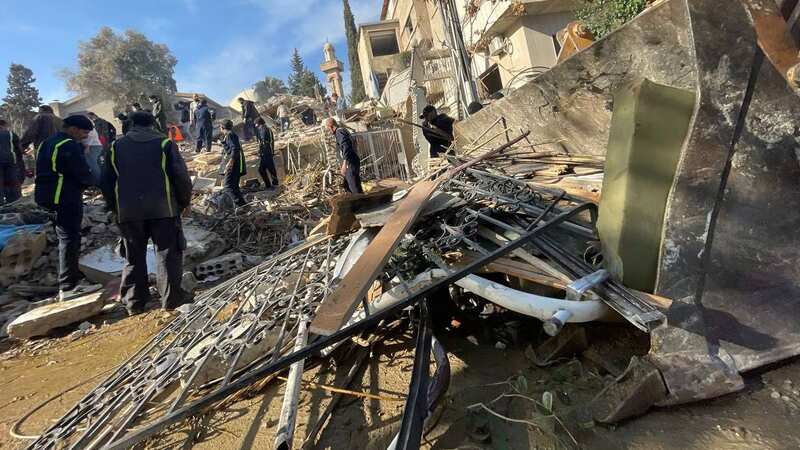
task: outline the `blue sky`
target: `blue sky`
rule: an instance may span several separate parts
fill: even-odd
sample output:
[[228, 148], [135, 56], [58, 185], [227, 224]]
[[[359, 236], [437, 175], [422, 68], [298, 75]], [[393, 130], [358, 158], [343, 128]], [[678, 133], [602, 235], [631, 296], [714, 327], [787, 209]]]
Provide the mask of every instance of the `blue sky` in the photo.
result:
[[[235, 95], [266, 75], [276, 76], [285, 80], [292, 50], [297, 47], [309, 68], [316, 71], [324, 84], [324, 79], [318, 69], [323, 57], [322, 47], [326, 39], [335, 44], [338, 59], [347, 64], [341, 0], [76, 0], [72, 3], [53, 0], [1, 0], [0, 5], [0, 24], [4, 44], [0, 46], [0, 95], [5, 96], [7, 69], [11, 62], [22, 64], [32, 69], [37, 80], [36, 84], [44, 101], [63, 100], [71, 97], [57, 71], [65, 68], [76, 68], [78, 42], [88, 40], [104, 25], [118, 31], [133, 29], [142, 32], [155, 42], [166, 44], [178, 60], [175, 75], [179, 91], [205, 93], [215, 100], [225, 104]], [[382, 0], [349, 0], [358, 24], [377, 20]], [[349, 87], [349, 68], [345, 70], [345, 85]]]

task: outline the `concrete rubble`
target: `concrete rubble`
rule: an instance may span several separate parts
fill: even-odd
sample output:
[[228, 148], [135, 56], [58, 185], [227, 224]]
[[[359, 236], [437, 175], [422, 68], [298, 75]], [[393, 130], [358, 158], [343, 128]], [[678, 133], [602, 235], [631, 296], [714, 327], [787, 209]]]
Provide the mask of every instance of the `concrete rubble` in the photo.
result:
[[[311, 364], [332, 372], [353, 362], [349, 357], [395, 335], [410, 339], [413, 362], [400, 428], [380, 446], [417, 449], [451, 381], [447, 353], [436, 334], [500, 352], [523, 348], [529, 363], [542, 370], [566, 370], [575, 364], [598, 380], [587, 403], [575, 405], [547, 390], [536, 408], [550, 421], [541, 428], [566, 443], [576, 429], [561, 421], [562, 413], [584, 428], [628, 420], [653, 408], [711, 398], [742, 390], [746, 372], [800, 354], [800, 308], [797, 281], [800, 258], [798, 189], [800, 136], [789, 120], [800, 116], [800, 100], [778, 65], [758, 16], [783, 17], [775, 3], [765, 0], [735, 0], [720, 14], [712, 0], [659, 1], [627, 25], [456, 124], [452, 153], [431, 160], [388, 115], [411, 119], [411, 99], [393, 111], [372, 104], [350, 110], [348, 126], [365, 135], [389, 130], [401, 145], [388, 150], [398, 161], [392, 172], [374, 153], [364, 154], [365, 194], [343, 194], [331, 139], [319, 123], [304, 124], [296, 113], [290, 130], [276, 134], [280, 189], [262, 190], [257, 173], [257, 144], [244, 144], [248, 172], [243, 182], [247, 206], [237, 208], [220, 189], [219, 155], [184, 152], [195, 183], [193, 204], [184, 217], [187, 245], [183, 286], [196, 300], [180, 309], [151, 340], [38, 437], [29, 448], [87, 444], [117, 449], [135, 446], [190, 417], [222, 409], [244, 396], [256, 394], [291, 370], [284, 400], [284, 415], [297, 413], [297, 382]], [[0, 254], [0, 281], [8, 288], [0, 297], [0, 336], [29, 340], [68, 326], [76, 340], [96, 329], [91, 320], [113, 301], [109, 289], [70, 302], [52, 303], [55, 241], [45, 215], [27, 201], [0, 207], [0, 223], [16, 227], [38, 225], [42, 230], [14, 235]], [[97, 197], [88, 199], [82, 268], [93, 281], [107, 283], [117, 278], [125, 262], [116, 253], [115, 225]], [[272, 116], [280, 103], [324, 118], [331, 112], [318, 100], [280, 94], [257, 106], [262, 114]], [[513, 397], [528, 395], [527, 380], [506, 381]], [[596, 336], [629, 338], [603, 348]], [[326, 425], [330, 412], [321, 415], [307, 442]]]

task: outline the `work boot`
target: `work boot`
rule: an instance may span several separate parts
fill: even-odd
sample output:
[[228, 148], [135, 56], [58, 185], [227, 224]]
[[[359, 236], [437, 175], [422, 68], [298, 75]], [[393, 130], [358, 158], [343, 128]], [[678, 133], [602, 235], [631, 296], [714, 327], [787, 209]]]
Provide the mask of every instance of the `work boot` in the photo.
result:
[[67, 301], [82, 297], [89, 294], [96, 292], [102, 289], [104, 287], [100, 284], [90, 284], [83, 282], [81, 282], [71, 289], [63, 290], [59, 289], [59, 302]]

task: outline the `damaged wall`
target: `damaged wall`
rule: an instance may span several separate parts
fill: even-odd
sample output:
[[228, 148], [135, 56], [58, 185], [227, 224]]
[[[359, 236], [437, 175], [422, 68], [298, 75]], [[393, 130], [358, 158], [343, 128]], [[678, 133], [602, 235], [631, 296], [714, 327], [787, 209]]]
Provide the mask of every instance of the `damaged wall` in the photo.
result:
[[[563, 146], [570, 154], [605, 155], [614, 92], [637, 77], [646, 78], [655, 83], [686, 89], [694, 89], [694, 70], [690, 34], [687, 28], [679, 25], [686, 22], [686, 9], [673, 1], [654, 8], [639, 19], [611, 34], [606, 38], [547, 72], [471, 117], [470, 120], [456, 123], [455, 131], [458, 147], [467, 145], [480, 135], [501, 116], [505, 117], [510, 128], [531, 130], [531, 141], [536, 142], [564, 139]], [[553, 148], [544, 145], [545, 150], [561, 150], [560, 145]], [[498, 137], [493, 143], [498, 144], [506, 138]]]

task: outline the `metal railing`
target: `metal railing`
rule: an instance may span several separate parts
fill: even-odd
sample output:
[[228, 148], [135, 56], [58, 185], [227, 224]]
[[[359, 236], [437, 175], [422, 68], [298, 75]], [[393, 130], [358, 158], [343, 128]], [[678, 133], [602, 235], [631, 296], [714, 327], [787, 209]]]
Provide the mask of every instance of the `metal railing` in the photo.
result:
[[364, 181], [396, 178], [408, 182], [410, 177], [409, 165], [400, 130], [396, 129], [391, 129], [354, 133], [353, 135], [359, 157], [362, 162], [362, 177]]

